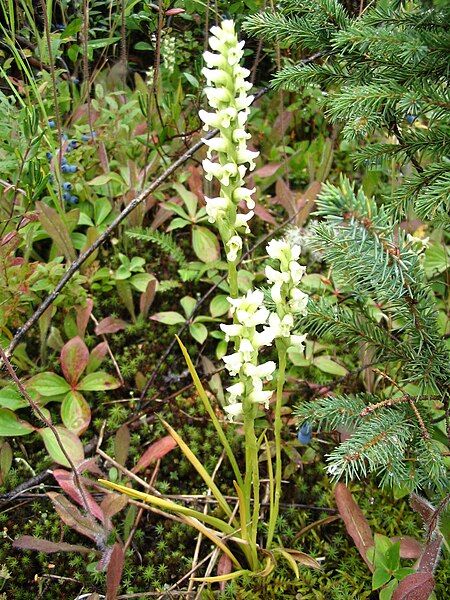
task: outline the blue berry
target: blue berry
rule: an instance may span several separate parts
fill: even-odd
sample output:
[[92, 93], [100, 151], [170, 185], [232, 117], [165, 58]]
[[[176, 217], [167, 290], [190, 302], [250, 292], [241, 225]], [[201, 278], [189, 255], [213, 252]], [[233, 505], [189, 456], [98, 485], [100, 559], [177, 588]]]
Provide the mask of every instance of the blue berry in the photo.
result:
[[69, 202], [72, 204], [77, 204], [79, 202], [79, 198], [75, 195], [72, 195], [70, 198]]
[[70, 173], [74, 173], [77, 172], [78, 168], [76, 165], [69, 165], [69, 171]]
[[67, 161], [61, 163], [61, 171], [64, 173], [72, 173], [76, 172], [77, 168], [75, 165], [71, 165], [67, 163]]
[[97, 137], [97, 133], [94, 131], [93, 131], [91, 136], [90, 132], [89, 134], [82, 134], [81, 139], [83, 142], [87, 142], [92, 139], [96, 137]]
[[70, 192], [64, 192], [63, 197], [64, 200], [68, 202], [70, 202], [72, 196]]
[[80, 80], [78, 78], [74, 77], [72, 79], [73, 84], [75, 84], [76, 85], [80, 83]]
[[68, 149], [69, 151], [77, 148], [78, 146], [78, 142], [75, 140], [70, 140], [69, 144], [68, 145]]
[[70, 191], [72, 188], [72, 184], [69, 182], [64, 182], [62, 188], [66, 191]]
[[51, 129], [56, 127], [56, 124], [54, 120], [49, 120], [48, 123], [48, 125]]
[[46, 153], [46, 157], [48, 161], [51, 161], [53, 157], [52, 153], [48, 151]]
[[67, 134], [63, 133], [62, 135], [61, 133], [61, 140], [63, 141], [67, 141], [68, 139], [68, 138]]
[[306, 422], [299, 428], [297, 438], [300, 443], [306, 445], [311, 441], [312, 435], [312, 429], [310, 424]]
[[413, 124], [417, 118], [417, 116], [412, 114], [408, 114], [407, 116], [406, 114], [406, 120], [409, 124]]

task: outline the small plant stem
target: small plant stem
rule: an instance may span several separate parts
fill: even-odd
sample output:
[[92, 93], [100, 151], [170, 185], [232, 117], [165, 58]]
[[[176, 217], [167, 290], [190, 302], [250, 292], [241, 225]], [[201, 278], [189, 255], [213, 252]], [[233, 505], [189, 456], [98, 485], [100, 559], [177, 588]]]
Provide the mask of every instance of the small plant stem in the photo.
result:
[[232, 262], [228, 262], [228, 275], [230, 291], [230, 296], [233, 298], [237, 298], [238, 294], [238, 289], [237, 266], [237, 261]]
[[252, 556], [252, 569], [257, 570], [258, 566], [257, 549], [257, 526], [259, 518], [259, 470], [257, 441], [254, 428], [255, 408], [257, 407], [250, 401], [244, 398], [244, 408], [243, 412], [244, 420], [245, 450], [245, 469], [244, 494], [247, 505], [247, 514], [250, 514], [251, 507], [252, 493], [253, 491], [253, 510], [252, 517], [249, 528], [249, 539]]
[[270, 514], [267, 542], [267, 549], [269, 549], [272, 543], [279, 510], [281, 491], [282, 470], [281, 449], [281, 438], [282, 420], [281, 416], [282, 396], [285, 381], [286, 359], [286, 349], [282, 340], [277, 342], [278, 358], [278, 374], [274, 424], [275, 444], [275, 489], [273, 509]]

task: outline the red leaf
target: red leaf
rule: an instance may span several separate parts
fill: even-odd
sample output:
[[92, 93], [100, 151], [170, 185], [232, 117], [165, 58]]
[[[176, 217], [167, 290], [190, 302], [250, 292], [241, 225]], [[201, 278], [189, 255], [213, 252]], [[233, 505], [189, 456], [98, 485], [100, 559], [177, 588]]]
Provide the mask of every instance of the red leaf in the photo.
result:
[[160, 459], [177, 446], [175, 440], [169, 435], [168, 435], [153, 443], [148, 448], [141, 457], [136, 465], [131, 471], [135, 473], [142, 469], [146, 467], [153, 462]]
[[105, 516], [110, 519], [116, 514], [122, 510], [128, 503], [128, 499], [125, 495], [121, 494], [109, 493], [105, 497], [101, 503], [101, 508]]
[[128, 455], [130, 443], [130, 432], [128, 426], [124, 423], [117, 431], [114, 440], [114, 451], [115, 457], [117, 462], [123, 466], [125, 465]]
[[193, 192], [197, 197], [202, 207], [205, 203], [203, 191], [203, 179], [198, 166], [191, 165], [187, 168], [190, 173], [187, 182], [188, 186], [191, 192]]
[[69, 527], [88, 538], [96, 542], [101, 542], [105, 543], [106, 539], [106, 535], [104, 529], [90, 517], [84, 515], [79, 511], [77, 507], [61, 494], [53, 492], [48, 492], [47, 495], [50, 498], [55, 509], [64, 523]]
[[155, 297], [157, 284], [157, 280], [153, 278], [148, 284], [145, 291], [140, 298], [140, 312], [143, 317], [147, 317], [150, 307], [152, 304]]
[[256, 215], [264, 221], [272, 224], [276, 224], [276, 222], [275, 218], [271, 215], [269, 211], [262, 206], [261, 204], [257, 203], [255, 206], [254, 211], [255, 215]]
[[373, 536], [371, 529], [362, 511], [355, 501], [352, 495], [344, 483], [338, 483], [334, 491], [336, 503], [340, 514], [345, 524], [347, 532], [352, 538], [360, 554], [372, 572], [374, 571], [373, 564], [367, 559], [367, 550], [374, 545]]
[[282, 165], [282, 163], [269, 163], [254, 171], [253, 175], [262, 178], [267, 178], [273, 176], [276, 172]]
[[60, 361], [63, 373], [67, 381], [73, 386], [75, 386], [88, 363], [89, 357], [89, 352], [87, 346], [79, 336], [77, 336], [65, 344], [61, 350]]
[[[232, 570], [232, 562], [230, 558], [226, 554], [222, 553], [218, 562], [217, 567], [217, 575], [219, 576], [229, 574]], [[222, 592], [225, 588], [227, 582], [223, 580], [220, 584], [220, 589]]]
[[433, 591], [435, 582], [433, 576], [429, 573], [413, 573], [402, 579], [393, 594], [392, 600], [427, 600]]
[[105, 144], [104, 145], [103, 141], [99, 141], [97, 145], [98, 149], [98, 154], [100, 161], [100, 163], [104, 172], [104, 173], [108, 173], [110, 169], [109, 166], [109, 162]]
[[124, 565], [124, 554], [123, 547], [118, 543], [114, 544], [110, 559], [108, 564], [106, 576], [106, 586], [107, 590], [106, 595], [106, 600], [116, 600]]
[[179, 8], [173, 8], [166, 11], [165, 10], [165, 15], [168, 16], [174, 16], [186, 12], [185, 9]]
[[417, 540], [409, 536], [398, 536], [390, 538], [392, 543], [400, 542], [400, 554], [401, 558], [410, 559], [417, 559], [421, 555], [422, 551], [422, 544]]
[[71, 552], [88, 553], [92, 552], [92, 548], [88, 548], [80, 545], [74, 545], [63, 542], [53, 542], [48, 540], [42, 539], [27, 535], [23, 535], [14, 540], [12, 546], [16, 548], [27, 550], [35, 550], [39, 552], [49, 553], [62, 552]]
[[[74, 481], [74, 478], [72, 473], [63, 469], [54, 469], [53, 475], [60, 486], [74, 501], [84, 508], [84, 502], [80, 493]], [[82, 486], [85, 498], [88, 505], [89, 513], [103, 523], [105, 522], [105, 517], [103, 512], [92, 496], [84, 486]]]
[[412, 493], [410, 497], [410, 504], [414, 511], [418, 513], [422, 518], [425, 524], [425, 525], [429, 526], [432, 521], [435, 514], [435, 509], [431, 503], [430, 503], [424, 498], [414, 493]]
[[113, 317], [107, 317], [99, 322], [95, 329], [95, 332], [97, 335], [114, 333], [118, 331], [122, 330], [126, 328], [128, 324], [124, 321], [120, 319]]
[[105, 357], [108, 352], [108, 342], [104, 341], [95, 346], [92, 350], [90, 354], [88, 363], [87, 370], [90, 373], [95, 371], [99, 368]]
[[429, 541], [427, 541], [424, 548], [418, 564], [417, 570], [422, 572], [433, 573], [438, 563], [441, 549], [443, 542], [443, 537], [439, 530], [434, 530]]
[[293, 217], [296, 213], [297, 210], [295, 194], [290, 190], [288, 186], [283, 179], [279, 178], [276, 182], [275, 188], [276, 194], [274, 201], [276, 201], [284, 207], [290, 217]]
[[85, 333], [89, 320], [90, 316], [92, 313], [94, 301], [89, 297], [86, 302], [86, 306], [82, 307], [78, 307], [76, 311], [77, 315], [76, 320], [79, 337], [83, 337]]

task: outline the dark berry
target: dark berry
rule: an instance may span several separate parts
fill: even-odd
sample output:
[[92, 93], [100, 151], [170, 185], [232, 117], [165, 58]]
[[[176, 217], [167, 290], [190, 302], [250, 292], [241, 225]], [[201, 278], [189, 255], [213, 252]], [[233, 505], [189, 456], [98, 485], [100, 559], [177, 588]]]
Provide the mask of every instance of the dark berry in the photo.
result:
[[53, 157], [52, 153], [48, 151], [46, 153], [46, 157], [48, 161], [51, 161]]
[[311, 441], [312, 435], [312, 429], [310, 424], [306, 422], [299, 428], [297, 438], [300, 443], [306, 445]]

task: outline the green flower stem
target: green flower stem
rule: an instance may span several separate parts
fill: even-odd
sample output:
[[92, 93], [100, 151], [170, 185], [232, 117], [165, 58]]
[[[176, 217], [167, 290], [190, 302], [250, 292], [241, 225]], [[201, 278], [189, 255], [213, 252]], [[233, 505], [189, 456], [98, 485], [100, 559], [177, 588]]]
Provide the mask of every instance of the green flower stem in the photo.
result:
[[250, 514], [252, 493], [253, 491], [253, 512], [251, 522], [248, 527], [249, 531], [249, 538], [254, 565], [251, 567], [255, 570], [258, 566], [257, 549], [257, 526], [259, 518], [260, 503], [259, 496], [259, 467], [257, 441], [254, 426], [256, 407], [252, 402], [246, 399], [244, 403], [243, 413], [244, 419], [245, 453], [245, 465], [246, 469], [244, 483], [244, 495], [247, 506], [247, 514]]
[[230, 296], [233, 298], [238, 298], [238, 282], [237, 265], [237, 261], [233, 262], [228, 262], [228, 276], [230, 292]]
[[267, 542], [267, 549], [269, 549], [272, 543], [277, 519], [278, 517], [281, 492], [282, 469], [281, 450], [281, 436], [282, 420], [281, 415], [282, 401], [282, 397], [285, 380], [286, 360], [286, 354], [287, 350], [283, 339], [277, 340], [278, 362], [278, 373], [276, 399], [274, 424], [275, 446], [275, 491], [273, 509], [270, 513]]

